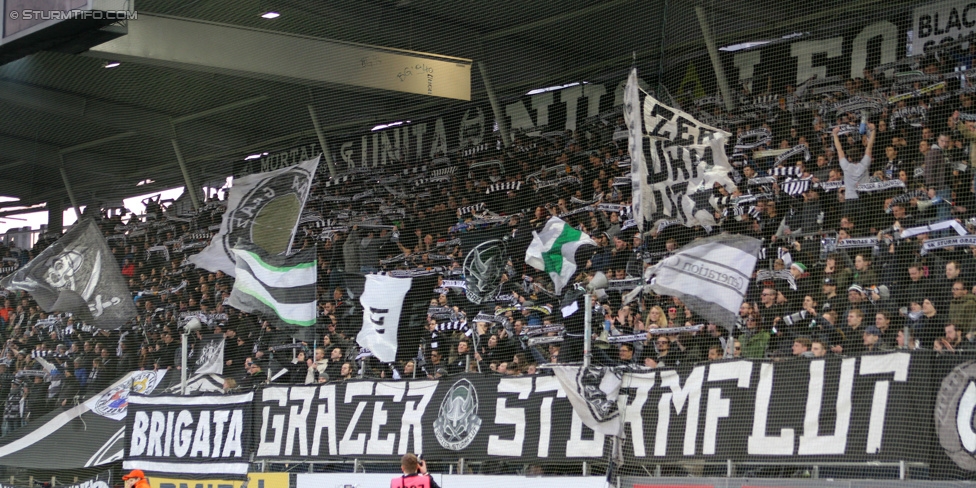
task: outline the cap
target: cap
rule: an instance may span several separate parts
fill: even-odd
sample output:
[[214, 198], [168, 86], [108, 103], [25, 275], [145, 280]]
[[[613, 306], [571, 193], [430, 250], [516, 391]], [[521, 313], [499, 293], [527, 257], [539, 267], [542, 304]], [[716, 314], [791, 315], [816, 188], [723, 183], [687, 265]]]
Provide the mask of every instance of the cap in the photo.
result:
[[848, 289], [848, 291], [856, 291], [862, 294], [866, 293], [865, 292], [863, 288], [860, 285], [856, 284], [852, 284]]
[[879, 336], [881, 335], [881, 331], [878, 327], [871, 325], [873, 326], [869, 326], [865, 329], [864, 334], [868, 334], [872, 335]]
[[123, 481], [134, 478], [137, 479], [145, 479], [144, 471], [137, 469], [131, 471], [127, 474], [122, 477]]
[[836, 281], [831, 278], [828, 277], [823, 280], [823, 284], [825, 285], [832, 286], [837, 286], [837, 285]]
[[799, 262], [793, 262], [790, 267], [795, 267], [801, 271], [801, 273], [805, 273], [807, 272], [807, 268], [803, 263]]

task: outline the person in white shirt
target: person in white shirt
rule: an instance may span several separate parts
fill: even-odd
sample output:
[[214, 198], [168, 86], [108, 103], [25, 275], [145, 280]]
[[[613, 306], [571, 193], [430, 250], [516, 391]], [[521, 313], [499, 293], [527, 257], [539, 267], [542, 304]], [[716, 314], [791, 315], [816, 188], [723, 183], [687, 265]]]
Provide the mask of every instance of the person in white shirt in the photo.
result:
[[[874, 124], [867, 124], [869, 134], [863, 155], [858, 163], [852, 163], [844, 149], [839, 137], [839, 127], [833, 127], [833, 141], [839, 157], [839, 162], [844, 174], [844, 197], [846, 213], [850, 214], [858, 202], [857, 186], [868, 181], [870, 174], [869, 170], [872, 156], [872, 150], [876, 133]], [[850, 156], [856, 160], [856, 155], [852, 152], [857, 149], [852, 146]]]

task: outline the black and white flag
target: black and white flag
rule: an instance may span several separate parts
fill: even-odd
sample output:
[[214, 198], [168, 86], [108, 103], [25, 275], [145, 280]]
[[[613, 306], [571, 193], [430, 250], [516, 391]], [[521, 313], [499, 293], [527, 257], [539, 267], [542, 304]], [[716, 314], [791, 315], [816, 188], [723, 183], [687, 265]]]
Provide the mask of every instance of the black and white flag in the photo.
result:
[[113, 329], [120, 327], [136, 316], [137, 311], [119, 267], [97, 225], [91, 220], [85, 220], [76, 224], [61, 238], [22, 268], [0, 280], [0, 288], [28, 291], [45, 312], [59, 311], [79, 314], [85, 321], [100, 328]]
[[[736, 188], [729, 174], [732, 170], [724, 149], [729, 133], [702, 123], [683, 111], [667, 106], [647, 94], [644, 99], [642, 126], [636, 126], [633, 115], [627, 115], [632, 163], [631, 168], [635, 210], [634, 218], [643, 232], [646, 222], [656, 220], [655, 215], [680, 219], [685, 226], [701, 225], [708, 228], [716, 225], [713, 215], [716, 197], [710, 194], [716, 182], [731, 192]], [[625, 93], [625, 113], [630, 113], [637, 102], [632, 98], [638, 95], [636, 87], [636, 72], [632, 72]], [[645, 135], [649, 146], [644, 160]], [[694, 196], [701, 191], [702, 199]]]
[[224, 334], [213, 334], [197, 345], [195, 368], [195, 375], [212, 374], [223, 375], [225, 339]]
[[209, 246], [199, 253], [188, 258], [193, 265], [212, 271], [219, 270], [236, 277], [236, 258], [233, 248], [240, 239], [255, 244], [270, 255], [286, 254], [291, 251], [292, 242], [312, 184], [321, 155], [313, 159], [273, 171], [258, 173], [235, 179], [228, 196], [227, 207], [217, 235], [213, 239]]
[[61, 485], [61, 488], [112, 488], [112, 470], [106, 470], [89, 479], [66, 485]]
[[718, 235], [697, 239], [680, 249], [673, 255], [664, 259], [645, 273], [645, 277], [651, 277], [650, 287], [656, 294], [678, 297], [688, 308], [708, 321], [731, 329], [736, 322], [740, 306], [746, 293], [763, 241], [743, 235], [722, 233]]
[[158, 473], [179, 473], [191, 476], [216, 478], [220, 476], [237, 477], [247, 476], [252, 442], [251, 410], [254, 393], [233, 395], [175, 396], [129, 396], [125, 435], [126, 441], [123, 468], [127, 470], [134, 469]]
[[618, 436], [621, 432], [621, 417], [617, 402], [619, 392], [622, 382], [621, 373], [611, 368], [592, 366], [586, 369], [581, 366], [557, 365], [552, 368], [575, 412], [586, 426], [598, 433], [610, 436]]
[[363, 310], [363, 326], [357, 336], [357, 343], [362, 347], [370, 350], [380, 361], [387, 363], [402, 359], [406, 360], [415, 357], [426, 325], [427, 312], [434, 288], [437, 283], [437, 275], [433, 274], [400, 278], [384, 275], [370, 274], [365, 276], [365, 285], [360, 300]]

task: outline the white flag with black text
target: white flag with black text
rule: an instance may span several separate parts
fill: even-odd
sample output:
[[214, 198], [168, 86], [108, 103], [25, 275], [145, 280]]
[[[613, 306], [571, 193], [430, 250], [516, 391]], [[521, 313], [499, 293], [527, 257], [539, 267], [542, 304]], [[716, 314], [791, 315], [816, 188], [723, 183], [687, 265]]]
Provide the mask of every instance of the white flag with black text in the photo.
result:
[[628, 127], [635, 214], [635, 219], [643, 232], [645, 224], [661, 218], [678, 219], [686, 226], [702, 225], [708, 228], [716, 225], [714, 214], [718, 199], [712, 192], [716, 182], [731, 192], [736, 188], [728, 173], [732, 170], [724, 149], [730, 134], [722, 130], [702, 123], [683, 111], [667, 106], [648, 94], [644, 97], [642, 119], [636, 113], [640, 93], [638, 89], [636, 72], [632, 72], [625, 90], [625, 117]]
[[382, 362], [387, 363], [402, 359], [410, 359], [416, 357], [421, 337], [426, 328], [427, 309], [437, 282], [437, 275], [432, 274], [408, 277], [397, 277], [375, 274], [365, 275], [365, 287], [360, 299], [363, 310], [363, 326], [357, 336], [357, 343], [363, 348], [367, 349]]
[[746, 293], [762, 244], [760, 240], [743, 235], [722, 233], [717, 235], [695, 240], [647, 270], [644, 277], [651, 277], [650, 288], [657, 294], [677, 297], [691, 310], [708, 321], [731, 329], [736, 322], [740, 306]]

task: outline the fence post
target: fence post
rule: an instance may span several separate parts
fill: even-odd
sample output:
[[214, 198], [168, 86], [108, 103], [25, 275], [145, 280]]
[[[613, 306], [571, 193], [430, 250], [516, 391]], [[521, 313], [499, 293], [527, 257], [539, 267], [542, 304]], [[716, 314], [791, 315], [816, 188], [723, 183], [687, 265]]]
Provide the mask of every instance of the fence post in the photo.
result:
[[900, 460], [899, 463], [899, 479], [904, 481], [907, 477], [907, 470], [906, 463], [904, 460]]

